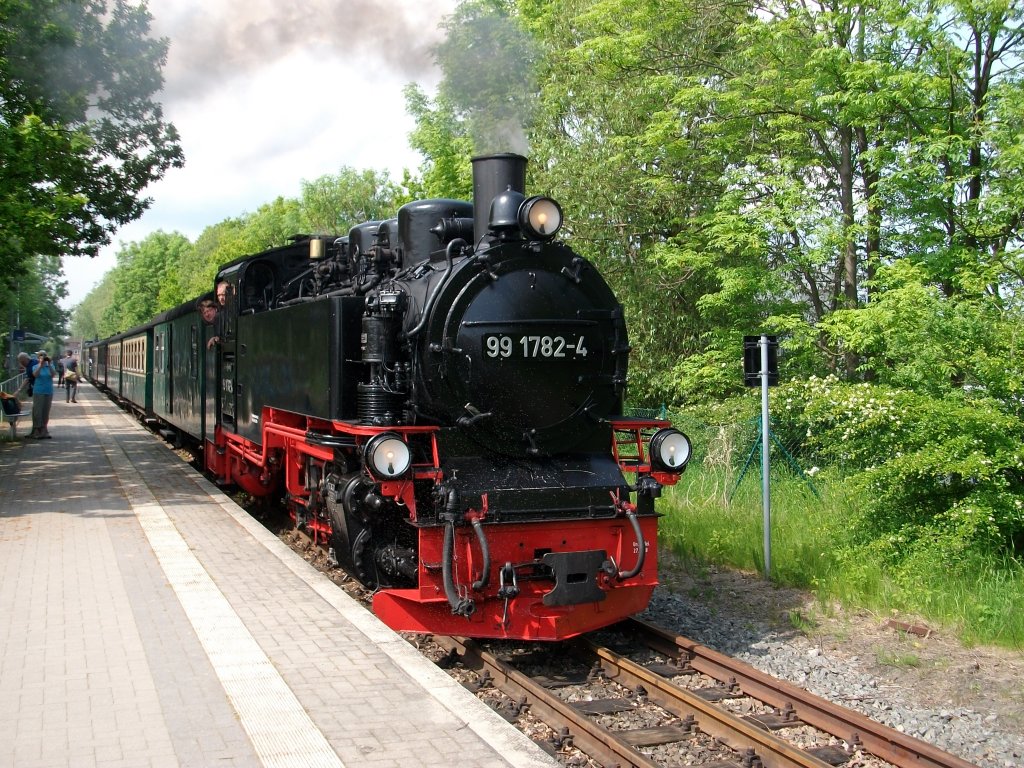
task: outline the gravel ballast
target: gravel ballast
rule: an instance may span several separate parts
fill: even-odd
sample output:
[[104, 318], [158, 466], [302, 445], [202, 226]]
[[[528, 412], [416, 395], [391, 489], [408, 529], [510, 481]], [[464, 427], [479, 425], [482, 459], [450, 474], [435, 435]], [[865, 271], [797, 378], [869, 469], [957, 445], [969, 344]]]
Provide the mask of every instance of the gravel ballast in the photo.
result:
[[698, 577], [677, 574], [667, 578], [662, 571], [663, 586], [658, 588], [644, 618], [830, 700], [858, 711], [877, 721], [942, 748], [984, 768], [1020, 768], [1024, 760], [1024, 657], [997, 649], [963, 649], [958, 642], [937, 632], [921, 637], [892, 629], [885, 619], [862, 613], [847, 615], [834, 609], [819, 618], [812, 598], [796, 590], [779, 590], [755, 576], [732, 573], [716, 573]]

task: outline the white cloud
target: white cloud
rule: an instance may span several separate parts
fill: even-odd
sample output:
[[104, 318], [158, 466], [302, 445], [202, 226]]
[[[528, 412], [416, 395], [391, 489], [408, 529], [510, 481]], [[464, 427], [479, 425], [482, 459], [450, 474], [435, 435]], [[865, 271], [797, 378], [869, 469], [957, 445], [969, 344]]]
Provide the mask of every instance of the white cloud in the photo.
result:
[[439, 75], [427, 65], [429, 47], [441, 38], [436, 26], [454, 9], [456, 0], [402, 0], [378, 3], [371, 0], [301, 0], [288, 4], [234, 0], [209, 0], [184, 8], [181, 0], [150, 0], [154, 34], [170, 38], [164, 98], [165, 116], [179, 128], [186, 167], [171, 170], [145, 193], [155, 201], [141, 219], [122, 228], [97, 258], [66, 258], [64, 268], [69, 287], [66, 308], [79, 303], [114, 264], [121, 243], [139, 241], [156, 230], [179, 231], [194, 240], [206, 226], [252, 211], [279, 196], [295, 197], [303, 181], [338, 172], [342, 166], [387, 170], [398, 180], [403, 168], [415, 169], [421, 160], [406, 141], [413, 124], [404, 107], [402, 88], [412, 80], [432, 91]]

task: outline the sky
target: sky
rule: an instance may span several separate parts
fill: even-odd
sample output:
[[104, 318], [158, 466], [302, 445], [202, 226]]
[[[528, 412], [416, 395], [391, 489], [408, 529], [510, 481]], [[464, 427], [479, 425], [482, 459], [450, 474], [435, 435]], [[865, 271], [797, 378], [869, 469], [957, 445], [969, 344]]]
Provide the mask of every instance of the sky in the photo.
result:
[[416, 169], [422, 158], [407, 145], [413, 121], [406, 113], [402, 89], [413, 81], [432, 94], [439, 79], [430, 51], [441, 39], [440, 22], [457, 6], [455, 0], [236, 0], [149, 0], [152, 35], [170, 39], [163, 94], [159, 96], [166, 118], [178, 128], [185, 157], [184, 169], [171, 169], [145, 192], [154, 202], [140, 219], [121, 228], [97, 258], [66, 258], [63, 265], [69, 294], [61, 303], [67, 310], [78, 304], [115, 264], [120, 244], [139, 241], [157, 230], [180, 232], [193, 241], [209, 225], [250, 212], [280, 196], [298, 197], [302, 181], [337, 173], [343, 166], [390, 171], [392, 179], [400, 180], [403, 168]]

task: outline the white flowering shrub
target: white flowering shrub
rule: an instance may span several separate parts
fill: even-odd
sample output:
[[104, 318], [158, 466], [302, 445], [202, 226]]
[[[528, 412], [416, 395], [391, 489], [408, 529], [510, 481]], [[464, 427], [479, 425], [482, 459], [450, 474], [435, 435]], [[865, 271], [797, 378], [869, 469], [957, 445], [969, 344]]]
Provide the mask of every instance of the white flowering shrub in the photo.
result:
[[1007, 413], [993, 400], [957, 392], [940, 397], [866, 383], [848, 384], [833, 377], [811, 378], [779, 387], [774, 397], [773, 428], [784, 442], [801, 441], [805, 459], [816, 465], [839, 468], [847, 479], [865, 491], [866, 506], [851, 524], [851, 557], [860, 546], [868, 546], [889, 565], [926, 555], [949, 568], [981, 556], [1024, 557], [1024, 449], [1024, 425], [1016, 415]]

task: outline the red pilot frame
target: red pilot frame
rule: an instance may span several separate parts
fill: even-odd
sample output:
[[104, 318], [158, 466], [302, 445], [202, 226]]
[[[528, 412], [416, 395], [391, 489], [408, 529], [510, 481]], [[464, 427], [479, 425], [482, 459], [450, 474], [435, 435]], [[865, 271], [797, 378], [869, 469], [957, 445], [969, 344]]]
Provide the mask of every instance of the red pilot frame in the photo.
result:
[[[301, 518], [308, 533], [319, 545], [331, 542], [332, 522], [323, 507], [317, 487], [328, 465], [339, 461], [339, 453], [354, 464], [374, 441], [393, 439], [416, 445], [418, 458], [399, 478], [376, 477], [370, 462], [363, 468], [376, 493], [388, 501], [391, 513], [404, 515], [402, 523], [416, 528], [416, 586], [380, 589], [373, 598], [374, 612], [388, 625], [401, 631], [554, 641], [590, 631], [645, 609], [657, 582], [657, 517], [652, 504], [633, 503], [629, 498], [611, 498], [616, 514], [603, 519], [556, 519], [515, 523], [489, 521], [488, 496], [483, 494], [478, 508], [460, 509], [451, 521], [421, 520], [417, 506], [423, 487], [435, 487], [443, 480], [436, 427], [376, 427], [311, 418], [269, 408], [263, 412], [262, 446], [225, 430], [217, 431], [218, 446], [207, 446], [208, 469], [255, 496], [277, 493], [282, 484], [294, 518]], [[671, 426], [664, 420], [621, 418], [613, 421], [611, 453], [623, 474], [632, 476], [631, 488], [642, 487], [641, 477], [666, 486], [678, 482], [679, 471], [666, 471], [650, 453], [651, 439]]]

